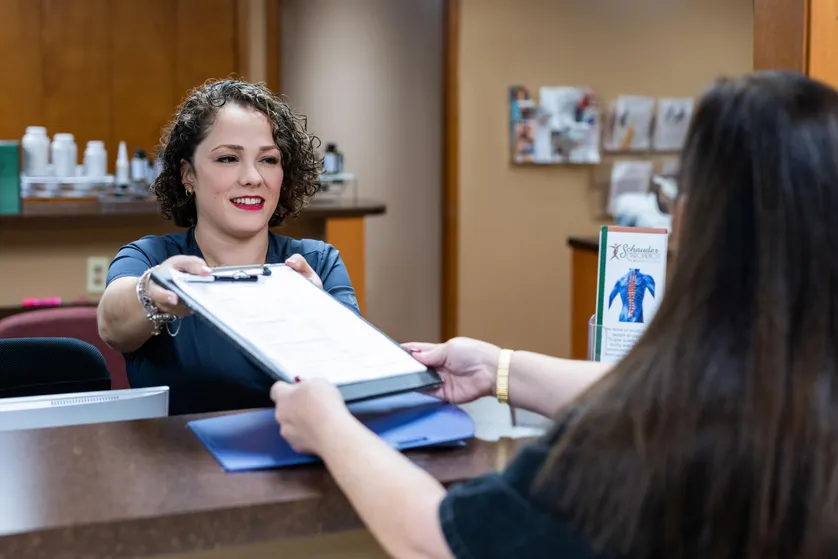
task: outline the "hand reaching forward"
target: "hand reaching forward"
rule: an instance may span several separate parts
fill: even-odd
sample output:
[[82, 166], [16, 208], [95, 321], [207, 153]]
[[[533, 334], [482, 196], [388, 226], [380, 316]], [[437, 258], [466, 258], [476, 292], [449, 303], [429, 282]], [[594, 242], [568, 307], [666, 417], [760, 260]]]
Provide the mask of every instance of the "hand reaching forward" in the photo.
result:
[[298, 254], [295, 254], [286, 259], [285, 264], [302, 275], [316, 286], [322, 289], [323, 285], [321, 278], [317, 274], [302, 255]]
[[294, 384], [278, 381], [271, 387], [270, 396], [275, 404], [275, 417], [280, 426], [281, 436], [298, 452], [318, 455], [321, 451], [324, 430], [328, 431], [335, 423], [347, 422], [351, 417], [347, 407], [337, 388], [323, 378], [313, 378]]
[[[180, 301], [176, 294], [160, 286], [153, 281], [149, 281], [148, 290], [148, 295], [160, 312], [172, 314], [183, 317], [191, 314], [187, 307]], [[161, 263], [159, 269], [171, 269], [186, 273], [205, 276], [211, 273], [204, 260], [196, 256], [176, 255]]]
[[489, 343], [468, 338], [458, 337], [441, 344], [434, 344], [414, 342], [402, 344], [417, 360], [427, 366], [435, 368], [443, 380], [443, 385], [429, 394], [452, 403], [466, 403], [485, 396], [495, 395], [496, 370], [500, 353], [500, 348]]

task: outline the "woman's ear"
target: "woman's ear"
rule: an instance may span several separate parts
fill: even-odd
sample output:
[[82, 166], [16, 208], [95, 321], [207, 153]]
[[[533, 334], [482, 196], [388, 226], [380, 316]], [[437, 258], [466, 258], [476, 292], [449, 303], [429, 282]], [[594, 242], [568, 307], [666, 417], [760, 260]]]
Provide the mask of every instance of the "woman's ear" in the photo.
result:
[[191, 164], [186, 160], [182, 160], [180, 167], [181, 179], [183, 184], [187, 191], [187, 192], [191, 194], [195, 184], [195, 175], [194, 170]]

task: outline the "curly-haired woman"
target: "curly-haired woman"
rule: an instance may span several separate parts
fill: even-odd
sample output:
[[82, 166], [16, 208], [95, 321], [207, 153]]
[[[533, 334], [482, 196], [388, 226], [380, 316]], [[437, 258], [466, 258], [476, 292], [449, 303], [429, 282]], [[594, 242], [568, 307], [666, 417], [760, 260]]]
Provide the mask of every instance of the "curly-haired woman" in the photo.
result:
[[208, 267], [273, 263], [285, 263], [359, 313], [349, 276], [336, 248], [318, 240], [295, 240], [269, 231], [298, 213], [319, 188], [320, 160], [316, 152], [317, 138], [307, 133], [304, 121], [269, 90], [259, 85], [227, 79], [210, 83], [190, 93], [165, 133], [159, 154], [164, 168], [152, 187], [164, 215], [187, 231], [160, 236], [147, 236], [121, 248], [111, 264], [98, 313], [99, 334], [106, 343], [123, 353], [131, 387], [170, 386], [170, 414], [270, 406], [270, 378], [210, 327], [191, 317], [176, 295], [149, 281], [149, 271], [156, 266], [196, 274], [208, 274]]

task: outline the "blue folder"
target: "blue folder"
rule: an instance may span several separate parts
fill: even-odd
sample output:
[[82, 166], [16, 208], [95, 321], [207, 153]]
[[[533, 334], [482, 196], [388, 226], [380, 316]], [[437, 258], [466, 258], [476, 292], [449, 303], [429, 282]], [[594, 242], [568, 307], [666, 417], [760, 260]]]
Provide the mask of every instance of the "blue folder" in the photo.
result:
[[[460, 408], [423, 394], [413, 392], [349, 404], [350, 412], [392, 447], [399, 450], [433, 446], [461, 445], [474, 435], [474, 423], [470, 416]], [[316, 462], [318, 457], [296, 453], [281, 436], [273, 408], [191, 421], [188, 425], [227, 472], [265, 469]]]

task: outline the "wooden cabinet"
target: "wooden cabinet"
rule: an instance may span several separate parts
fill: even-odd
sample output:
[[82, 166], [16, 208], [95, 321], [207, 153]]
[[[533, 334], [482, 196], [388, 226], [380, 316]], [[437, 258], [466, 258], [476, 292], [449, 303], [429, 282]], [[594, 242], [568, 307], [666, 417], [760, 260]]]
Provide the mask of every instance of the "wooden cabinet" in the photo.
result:
[[781, 69], [799, 71], [824, 82], [838, 89], [838, 3], [834, 0], [754, 0], [754, 69], [759, 70]]
[[808, 54], [808, 74], [814, 78], [824, 81], [834, 88], [838, 89], [838, 3], [833, 0], [809, 0]]
[[242, 11], [239, 0], [0, 0], [0, 70], [3, 86], [0, 90], [0, 139], [21, 139], [28, 125], [45, 125], [51, 137], [60, 131], [74, 134], [81, 162], [87, 140], [104, 140], [108, 153], [108, 170], [112, 172], [119, 142], [124, 140], [130, 151], [141, 148], [153, 152], [159, 142], [161, 131], [188, 90], [209, 79], [244, 73], [240, 36], [247, 33], [247, 27], [241, 25]]

